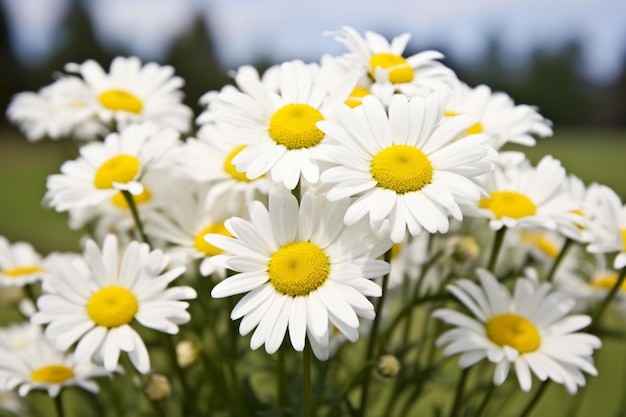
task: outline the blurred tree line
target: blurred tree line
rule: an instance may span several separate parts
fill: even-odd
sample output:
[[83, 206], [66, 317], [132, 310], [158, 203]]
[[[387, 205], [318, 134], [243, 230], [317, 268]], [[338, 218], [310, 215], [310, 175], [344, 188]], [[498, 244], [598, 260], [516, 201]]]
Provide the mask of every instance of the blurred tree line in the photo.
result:
[[[492, 36], [487, 54], [478, 64], [466, 64], [455, 61], [450, 54], [444, 62], [455, 70], [461, 79], [473, 86], [484, 82], [494, 90], [506, 91], [519, 104], [530, 104], [538, 106], [542, 114], [559, 126], [596, 126], [619, 128], [626, 128], [626, 58], [620, 76], [611, 84], [597, 84], [586, 78], [579, 69], [582, 61], [581, 43], [572, 41], [556, 52], [535, 51], [531, 59], [521, 70], [508, 65], [500, 43]], [[81, 5], [80, 0], [73, 0], [62, 27], [62, 41], [54, 52], [36, 67], [26, 67], [21, 65], [11, 51], [7, 17], [0, 6], [0, 79], [6, 80], [0, 84], [0, 100], [4, 111], [12, 95], [21, 91], [35, 91], [52, 82], [55, 72], [61, 71], [66, 62], [82, 62], [87, 59], [94, 59], [106, 68], [115, 56], [129, 54], [125, 51], [103, 47], [97, 40], [89, 17]], [[173, 43], [166, 57], [160, 63], [174, 66], [176, 73], [185, 79], [186, 102], [199, 114], [198, 99], [206, 91], [218, 89], [230, 81], [225, 68], [221, 68], [215, 53], [214, 42], [204, 20], [198, 17], [193, 25]], [[265, 68], [270, 65], [270, 61], [256, 62], [258, 68]], [[438, 49], [445, 53], [445, 49], [430, 45], [428, 49]]]

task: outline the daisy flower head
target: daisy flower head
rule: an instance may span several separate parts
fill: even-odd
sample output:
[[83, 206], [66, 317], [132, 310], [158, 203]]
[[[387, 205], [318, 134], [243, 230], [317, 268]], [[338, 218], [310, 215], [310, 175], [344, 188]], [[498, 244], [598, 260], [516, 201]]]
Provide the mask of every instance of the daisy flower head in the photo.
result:
[[212, 297], [220, 298], [246, 293], [230, 313], [233, 320], [241, 318], [240, 333], [245, 336], [256, 327], [250, 342], [251, 349], [256, 349], [263, 345], [269, 354], [276, 352], [282, 343], [288, 328], [291, 343], [295, 350], [302, 351], [307, 339], [318, 359], [328, 359], [329, 327], [334, 326], [352, 342], [358, 339], [359, 316], [368, 319], [373, 319], [375, 315], [374, 307], [366, 296], [381, 296], [381, 288], [370, 279], [379, 277], [389, 272], [389, 264], [376, 258], [391, 247], [391, 241], [378, 239], [362, 224], [352, 227], [345, 226], [341, 219], [350, 202], [346, 200], [330, 202], [322, 195], [306, 192], [299, 207], [295, 197], [285, 191], [277, 191], [270, 194], [268, 209], [258, 201], [249, 204], [250, 222], [235, 217], [226, 221], [225, 226], [234, 237], [210, 234], [205, 237], [208, 243], [223, 249], [225, 253], [212, 258], [215, 264], [238, 272], [215, 285], [211, 293]]
[[533, 372], [542, 382], [548, 379], [564, 385], [570, 394], [575, 394], [578, 386], [585, 386], [585, 377], [581, 371], [596, 376], [597, 371], [593, 363], [593, 350], [601, 347], [601, 341], [596, 336], [578, 331], [589, 325], [592, 319], [586, 315], [568, 315], [575, 305], [575, 301], [562, 293], [553, 291], [549, 283], [538, 284], [529, 277], [519, 278], [516, 282], [513, 294], [486, 270], [478, 269], [479, 285], [468, 279], [462, 279], [446, 288], [471, 312], [471, 316], [449, 309], [435, 310], [433, 316], [457, 327], [444, 333], [437, 341], [438, 346], [447, 345], [443, 352], [444, 357], [460, 353], [459, 366], [465, 369], [484, 359], [496, 364], [493, 379], [494, 385], [501, 385], [507, 377], [513, 364], [521, 390], [527, 392], [531, 389]]
[[61, 167], [61, 173], [49, 176], [47, 182], [47, 192], [45, 198], [49, 205], [59, 211], [66, 211], [98, 204], [117, 195], [126, 190], [137, 198], [148, 192], [142, 183], [142, 178], [149, 171], [167, 170], [171, 161], [167, 154], [181, 144], [176, 131], [171, 129], [160, 129], [156, 124], [148, 123], [135, 125], [129, 125], [120, 132], [109, 133], [103, 142], [90, 143], [80, 148], [80, 156], [75, 160], [65, 162]]
[[22, 287], [40, 280], [44, 279], [50, 275], [44, 259], [35, 250], [32, 245], [26, 242], [20, 242], [10, 243], [4, 236], [0, 236], [0, 288], [7, 287]]
[[43, 334], [41, 327], [27, 322], [23, 323], [17, 323], [11, 324], [5, 327], [0, 327], [0, 348], [9, 351], [17, 351], [37, 342], [42, 338]]
[[509, 228], [520, 227], [536, 227], [555, 230], [559, 222], [571, 220], [583, 225], [584, 218], [574, 212], [579, 206], [563, 184], [566, 179], [566, 173], [559, 160], [547, 155], [542, 158], [536, 167], [533, 167], [527, 159], [518, 160], [519, 154], [505, 152], [500, 154], [494, 170], [483, 178], [483, 182], [490, 196], [480, 199], [476, 205], [464, 206], [464, 212], [470, 216], [488, 218], [491, 229], [498, 230], [505, 226]]
[[609, 187], [602, 185], [598, 185], [595, 190], [597, 198], [593, 216], [590, 222], [590, 227], [593, 231], [593, 239], [586, 249], [592, 253], [612, 253], [616, 254], [613, 264], [614, 269], [621, 269], [626, 267], [626, 205], [622, 203], [621, 198]]
[[249, 179], [255, 179], [268, 173], [274, 183], [281, 183], [290, 190], [294, 189], [302, 177], [313, 184], [318, 182], [320, 169], [313, 157], [326, 136], [315, 124], [320, 121], [334, 118], [335, 106], [346, 99], [356, 80], [352, 76], [341, 71], [334, 65], [305, 64], [299, 60], [281, 63], [279, 75], [279, 92], [265, 85], [254, 68], [247, 66], [241, 67], [234, 76], [240, 91], [227, 90], [219, 95], [219, 99], [226, 104], [218, 114], [220, 121], [228, 123], [232, 128], [228, 134], [240, 145], [246, 145], [231, 161], [239, 172], [245, 172]]
[[181, 286], [167, 288], [170, 283], [184, 272], [184, 266], [166, 270], [168, 259], [159, 249], [151, 251], [147, 244], [131, 241], [121, 253], [115, 235], [108, 235], [105, 239], [101, 250], [92, 239], [85, 243], [84, 263], [70, 262], [59, 265], [58, 274], [43, 287], [44, 293], [37, 301], [38, 312], [30, 319], [35, 324], [47, 324], [45, 335], [54, 341], [58, 349], [65, 350], [77, 342], [74, 354], [76, 360], [82, 361], [92, 357], [110, 371], [116, 369], [121, 351], [127, 352], [131, 362], [140, 372], [147, 373], [150, 369], [150, 359], [146, 347], [139, 334], [131, 326], [136, 322], [145, 327], [171, 334], [178, 333], [178, 325], [187, 323], [191, 317], [186, 310], [188, 303], [180, 300], [196, 298], [193, 288]]
[[171, 128], [181, 133], [189, 131], [191, 123], [192, 113], [191, 109], [182, 103], [183, 94], [181, 89], [184, 84], [184, 79], [174, 75], [174, 69], [170, 66], [162, 66], [152, 62], [143, 65], [137, 57], [116, 57], [111, 63], [108, 74], [95, 60], [88, 60], [81, 64], [73, 63], [66, 64], [65, 68], [67, 72], [80, 75], [92, 92], [91, 104], [97, 117], [104, 123], [110, 126], [116, 126], [118, 130], [130, 124], [150, 121], [157, 124], [163, 128]]
[[336, 40], [346, 46], [349, 52], [338, 58], [350, 69], [355, 71], [360, 75], [359, 90], [352, 92], [357, 96], [370, 92], [387, 104], [395, 92], [410, 96], [427, 95], [435, 91], [450, 91], [457, 80], [455, 73], [449, 68], [437, 61], [445, 56], [438, 51], [424, 51], [405, 58], [403, 54], [410, 39], [410, 34], [406, 33], [396, 37], [390, 42], [378, 33], [368, 31], [362, 36], [353, 28], [344, 26], [340, 31], [328, 33]]
[[111, 372], [95, 364], [89, 360], [77, 361], [72, 355], [61, 352], [46, 338], [42, 339], [19, 350], [7, 351], [0, 349], [0, 390], [11, 390], [17, 387], [19, 396], [25, 397], [31, 390], [45, 390], [50, 397], [56, 397], [64, 387], [76, 386], [94, 393], [99, 391], [98, 384], [91, 379], [98, 377], [110, 376]]
[[352, 109], [345, 105], [339, 108], [339, 123], [328, 121], [318, 123], [319, 128], [330, 137], [320, 156], [337, 165], [324, 171], [321, 176], [322, 182], [335, 184], [327, 194], [330, 201], [354, 196], [358, 197], [345, 213], [345, 222], [352, 225], [368, 215], [372, 228], [379, 229], [385, 220], [389, 220], [390, 237], [396, 243], [402, 242], [407, 228], [412, 236], [418, 236], [422, 231], [446, 233], [449, 227], [448, 215], [462, 219], [459, 201], [478, 201], [483, 191], [476, 177], [490, 171], [496, 153], [488, 144], [488, 136], [472, 135], [461, 141], [452, 141], [476, 121], [472, 116], [464, 115], [449, 119], [442, 119], [446, 100], [443, 94], [435, 93], [425, 98], [396, 95], [391, 100], [388, 113], [381, 101], [373, 96], [364, 97], [362, 105]]
[[490, 137], [491, 145], [498, 150], [506, 143], [514, 143], [533, 147], [536, 143], [534, 136], [547, 137], [552, 135], [551, 122], [540, 115], [535, 107], [524, 105], [516, 105], [510, 96], [503, 92], [493, 92], [487, 85], [482, 85], [472, 88], [460, 81], [455, 86], [447, 104], [445, 116], [449, 117], [461, 114], [475, 114], [480, 119], [463, 134], [484, 133]]

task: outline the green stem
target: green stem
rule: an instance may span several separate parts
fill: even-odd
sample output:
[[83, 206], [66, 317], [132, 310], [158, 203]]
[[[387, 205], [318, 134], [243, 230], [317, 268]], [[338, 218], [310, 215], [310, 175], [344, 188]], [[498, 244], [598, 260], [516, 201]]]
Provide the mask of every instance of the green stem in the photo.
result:
[[[194, 391], [190, 389], [187, 383], [183, 370], [178, 363], [176, 351], [176, 348], [173, 341], [173, 336], [168, 334], [163, 334], [166, 344], [167, 353], [174, 369], [177, 378], [181, 386], [183, 393], [182, 400], [184, 408], [187, 413], [190, 403], [195, 409], [195, 398], [193, 398]], [[184, 400], [185, 398], [189, 396], [192, 397], [190, 402]]]
[[135, 224], [143, 242], [151, 246], [149, 240], [144, 231], [143, 224], [141, 220], [133, 197], [131, 193], [125, 189], [121, 191], [128, 205], [135, 223]]
[[453, 406], [449, 415], [451, 417], [456, 417], [460, 415], [460, 412], [463, 401], [463, 393], [466, 382], [468, 378], [469, 370], [471, 368], [467, 368], [462, 371], [457, 387], [454, 401]]
[[146, 375], [142, 374], [126, 359], [125, 361], [127, 366], [123, 367], [127, 369], [130, 368], [131, 372], [132, 373], [128, 374], [132, 382], [133, 374], [137, 377], [140, 382], [140, 390], [145, 399], [149, 402], [152, 408], [158, 417], [166, 417], [165, 413], [158, 401], [152, 400], [148, 395], [146, 391]]
[[[380, 324], [383, 309], [386, 296], [389, 278], [389, 273], [383, 276], [381, 296], [378, 300], [375, 310], [376, 312], [369, 338], [366, 354], [365, 363], [373, 361], [377, 353], [377, 336]], [[371, 376], [371, 369], [364, 374], [359, 414], [361, 417], [365, 417], [367, 404], [369, 387]], [[384, 254], [384, 259], [386, 262], [390, 262], [391, 256], [391, 248]]]
[[285, 417], [287, 414], [286, 410], [287, 406], [286, 379], [285, 360], [286, 353], [284, 348], [281, 347], [278, 351], [277, 364], [277, 372], [278, 376], [276, 380], [277, 384], [276, 389], [277, 389], [277, 393], [279, 408], [279, 417]]
[[545, 279], [546, 282], [552, 282], [554, 278], [555, 273], [574, 241], [567, 237], [559, 253]]
[[306, 344], [303, 353], [303, 407], [304, 411], [303, 413], [304, 417], [313, 417], [312, 389], [311, 372], [311, 349], [310, 344]]
[[488, 270], [493, 273], [495, 272], [495, 268], [497, 263], [498, 257], [502, 247], [507, 228], [504, 226], [497, 230], [495, 234], [494, 241], [490, 258], [488, 264]]
[[53, 398], [53, 402], [56, 414], [59, 417], [64, 417], [64, 414], [62, 401], [62, 397], [61, 397], [63, 390], [61, 390], [57, 396]]
[[542, 382], [542, 384], [521, 414], [520, 413], [520, 417], [528, 417], [532, 411], [544, 394], [546, 390], [550, 384], [550, 379]]
[[495, 390], [495, 384], [491, 383], [490, 383], [487, 391], [477, 411], [474, 415], [474, 417], [481, 417], [484, 413], [490, 401]]
[[592, 322], [595, 326], [599, 322], [606, 309], [611, 302], [615, 297], [620, 289], [624, 280], [626, 276], [626, 267], [621, 270], [619, 277], [611, 290], [607, 296], [603, 301], [596, 311], [592, 316]]

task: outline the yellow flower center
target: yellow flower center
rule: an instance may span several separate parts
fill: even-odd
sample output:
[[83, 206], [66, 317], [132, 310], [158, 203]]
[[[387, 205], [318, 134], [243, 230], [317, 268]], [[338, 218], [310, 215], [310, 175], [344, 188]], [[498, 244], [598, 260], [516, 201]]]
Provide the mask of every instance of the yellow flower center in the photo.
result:
[[92, 295], [87, 305], [87, 311], [89, 316], [97, 325], [109, 328], [118, 327], [131, 322], [138, 310], [138, 302], [133, 293], [125, 288], [114, 286], [110, 286], [101, 289]]
[[552, 241], [544, 236], [539, 236], [536, 242], [537, 247], [542, 253], [546, 254], [549, 258], [554, 259], [557, 257], [560, 252], [559, 247]]
[[99, 102], [106, 108], [113, 111], [125, 111], [137, 114], [141, 113], [143, 106], [141, 100], [134, 95], [124, 90], [112, 89], [101, 93], [98, 97]]
[[525, 318], [515, 314], [506, 313], [492, 317], [486, 324], [486, 329], [487, 335], [491, 341], [501, 347], [506, 346], [514, 348], [521, 354], [533, 352], [539, 348], [541, 343], [541, 337], [539, 332], [535, 325]]
[[75, 374], [74, 374], [73, 370], [63, 365], [49, 365], [41, 367], [35, 370], [31, 373], [31, 380], [35, 382], [41, 383], [54, 384], [61, 384], [68, 380], [73, 378]]
[[376, 68], [379, 67], [390, 70], [388, 75], [390, 82], [395, 84], [400, 83], [408, 83], [412, 81], [415, 73], [404, 57], [390, 53], [379, 53], [371, 56], [370, 60], [371, 76], [375, 79]]
[[479, 202], [479, 207], [491, 210], [497, 219], [505, 217], [513, 218], [517, 219], [534, 215], [536, 212], [537, 208], [533, 202], [526, 196], [517, 192], [507, 191], [496, 191], [491, 193], [491, 199], [481, 198]]
[[276, 111], [270, 119], [269, 128], [269, 135], [276, 143], [284, 146], [290, 150], [314, 147], [321, 142], [325, 135], [315, 124], [319, 121], [324, 120], [323, 116], [319, 110], [307, 104], [287, 104]]
[[208, 256], [214, 256], [223, 253], [223, 250], [215, 246], [210, 244], [204, 240], [204, 236], [208, 234], [220, 234], [229, 237], [233, 236], [226, 228], [223, 222], [218, 222], [220, 223], [215, 223], [207, 227], [202, 230], [195, 236], [194, 243], [195, 248], [199, 251], [206, 254]]
[[232, 161], [235, 157], [237, 155], [247, 146], [245, 145], [241, 145], [234, 148], [226, 158], [223, 165], [224, 171], [228, 174], [234, 179], [241, 182], [250, 182], [253, 181], [247, 178], [246, 172], [242, 172], [238, 171]]
[[[128, 203], [122, 192], [120, 192], [111, 197], [111, 203], [116, 206], [123, 209], [129, 209]], [[151, 194], [148, 189], [144, 187], [144, 189], [141, 194], [137, 195], [132, 195], [133, 200], [136, 206], [147, 202], [151, 200]]]
[[11, 277], [16, 277], [20, 276], [35, 273], [43, 271], [40, 267], [36, 266], [21, 266], [23, 267], [18, 267], [1, 271], [3, 275], [7, 275]]
[[621, 232], [623, 247], [623, 251], [626, 252], [626, 229], [622, 229]]
[[355, 87], [350, 94], [348, 98], [345, 102], [349, 107], [354, 108], [359, 106], [362, 102], [362, 98], [372, 93], [367, 89], [362, 87]]
[[402, 248], [400, 244], [398, 243], [394, 243], [391, 248], [390, 258], [393, 259], [395, 259], [400, 253]]
[[[483, 133], [484, 129], [482, 124], [478, 121], [468, 128], [465, 132], [467, 135], [478, 134]], [[459, 114], [457, 112], [451, 111], [445, 111], [444, 114], [445, 117], [451, 117], [456, 116]]]
[[113, 188], [113, 182], [126, 183], [134, 179], [139, 172], [140, 164], [139, 160], [132, 156], [124, 154], [120, 154], [109, 159], [100, 166], [96, 172], [94, 179], [95, 186], [99, 189], [106, 189]]
[[[590, 280], [589, 285], [591, 288], [599, 290], [610, 291], [615, 285], [618, 279], [618, 275], [617, 272], [607, 272], [597, 276], [595, 276]], [[626, 292], [626, 282], [623, 282], [620, 287], [619, 292]]]
[[392, 190], [399, 194], [410, 192], [418, 191], [431, 182], [433, 173], [433, 168], [427, 156], [420, 150], [412, 146], [406, 145], [391, 145], [378, 153], [372, 160], [370, 171], [373, 177], [378, 183], [379, 187]]
[[330, 272], [330, 263], [329, 259], [323, 250], [316, 245], [310, 242], [293, 242], [282, 247], [272, 255], [268, 267], [269, 278], [271, 283], [277, 291], [283, 294], [294, 297], [299, 296], [305, 296], [320, 287], [328, 279]]

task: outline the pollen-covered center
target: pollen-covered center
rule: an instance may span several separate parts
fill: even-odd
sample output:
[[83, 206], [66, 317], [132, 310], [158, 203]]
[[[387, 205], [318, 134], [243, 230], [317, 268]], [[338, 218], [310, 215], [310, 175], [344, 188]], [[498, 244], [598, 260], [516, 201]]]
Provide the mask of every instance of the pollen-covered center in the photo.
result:
[[97, 325], [109, 328], [118, 327], [131, 322], [138, 310], [138, 302], [133, 293], [125, 288], [117, 286], [111, 286], [100, 289], [92, 295], [87, 305], [87, 311], [89, 316]]
[[621, 232], [623, 247], [623, 251], [626, 252], [626, 229], [622, 229]]
[[74, 376], [73, 370], [63, 365], [47, 365], [34, 370], [31, 374], [31, 380], [35, 382], [41, 383], [54, 384], [61, 384], [68, 380], [72, 379]]
[[[111, 199], [111, 203], [116, 206], [123, 209], [129, 209], [128, 202], [122, 192], [117, 192]], [[144, 186], [143, 192], [137, 195], [132, 195], [133, 201], [136, 206], [147, 202], [151, 200], [151, 194], [148, 189]]]
[[497, 191], [490, 193], [492, 199], [481, 198], [479, 202], [479, 207], [481, 208], [488, 209], [492, 211], [496, 219], [502, 219], [503, 217], [507, 217], [517, 219], [532, 216], [536, 213], [537, 208], [533, 201], [526, 196], [517, 192], [507, 191]]
[[354, 108], [359, 106], [362, 102], [363, 97], [371, 95], [371, 93], [368, 89], [358, 86], [353, 89], [348, 98], [345, 102], [349, 107]]
[[3, 274], [12, 277], [17, 277], [21, 276], [35, 273], [43, 271], [39, 266], [20, 266], [22, 267], [17, 267], [0, 271]]
[[140, 168], [140, 163], [138, 159], [130, 155], [120, 154], [109, 159], [98, 168], [95, 175], [94, 180], [95, 187], [99, 189], [106, 189], [113, 188], [113, 182], [124, 183], [132, 181], [138, 173]]
[[418, 191], [431, 182], [433, 174], [433, 168], [427, 156], [420, 150], [412, 146], [406, 145], [391, 145], [378, 153], [372, 160], [370, 171], [373, 177], [378, 183], [379, 187], [392, 190], [399, 194]]
[[[483, 126], [480, 121], [478, 121], [468, 128], [465, 132], [467, 135], [478, 134], [483, 133], [484, 129]], [[451, 117], [456, 116], [459, 114], [457, 112], [451, 111], [445, 111], [444, 114], [445, 117]]]
[[223, 253], [223, 250], [209, 243], [204, 239], [205, 235], [210, 234], [220, 234], [229, 237], [233, 236], [224, 225], [224, 222], [218, 222], [210, 225], [202, 230], [195, 236], [194, 243], [195, 248], [199, 251], [209, 256], [214, 256]]
[[246, 172], [242, 172], [238, 171], [232, 161], [247, 145], [239, 145], [229, 153], [225, 159], [223, 167], [224, 171], [237, 181], [244, 182], [250, 182], [253, 181], [247, 178]]
[[309, 242], [293, 242], [282, 247], [271, 256], [268, 267], [269, 279], [274, 288], [280, 293], [294, 297], [299, 296], [305, 296], [320, 287], [328, 279], [330, 272], [330, 262], [328, 257], [323, 250], [313, 243]]
[[[612, 271], [601, 274], [595, 276], [590, 280], [589, 285], [592, 288], [597, 290], [608, 291], [612, 290], [616, 284], [618, 279], [618, 275], [616, 271]], [[626, 282], [623, 282], [618, 290], [621, 292], [626, 292]]]
[[125, 111], [137, 114], [141, 113], [143, 106], [141, 100], [134, 95], [126, 91], [117, 89], [110, 89], [99, 94], [98, 99], [100, 103], [106, 108], [113, 111]]
[[269, 128], [269, 135], [276, 143], [284, 146], [290, 150], [314, 147], [321, 142], [325, 135], [316, 125], [317, 122], [324, 120], [323, 116], [319, 110], [307, 104], [287, 104], [276, 111], [270, 119]]
[[486, 324], [486, 329], [487, 335], [492, 342], [501, 347], [508, 346], [514, 348], [521, 354], [533, 352], [539, 348], [541, 343], [541, 337], [539, 332], [535, 325], [525, 318], [515, 314], [508, 313], [493, 316]]
[[414, 80], [414, 71], [403, 56], [390, 53], [379, 53], [371, 56], [370, 61], [371, 75], [375, 80], [376, 69], [378, 66], [389, 71], [388, 76], [390, 82], [395, 84], [400, 83], [408, 83]]

